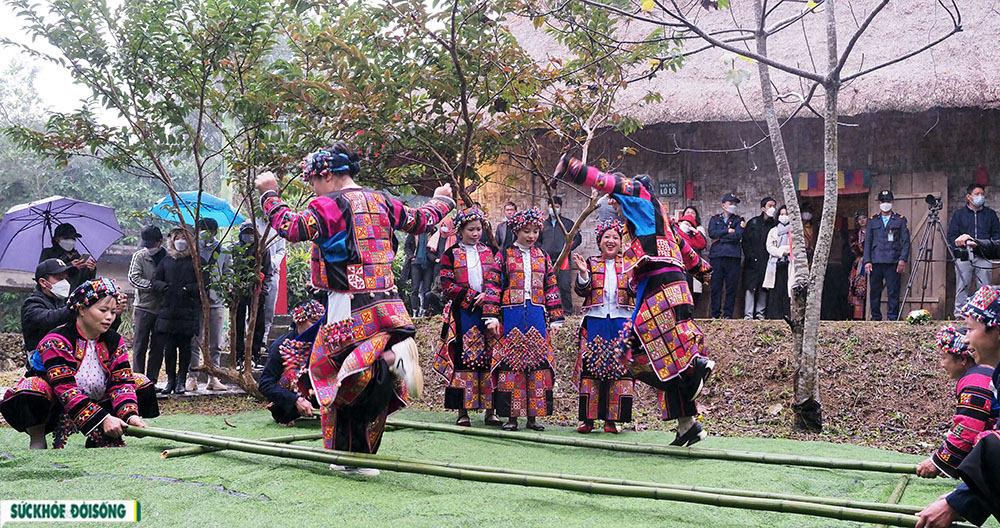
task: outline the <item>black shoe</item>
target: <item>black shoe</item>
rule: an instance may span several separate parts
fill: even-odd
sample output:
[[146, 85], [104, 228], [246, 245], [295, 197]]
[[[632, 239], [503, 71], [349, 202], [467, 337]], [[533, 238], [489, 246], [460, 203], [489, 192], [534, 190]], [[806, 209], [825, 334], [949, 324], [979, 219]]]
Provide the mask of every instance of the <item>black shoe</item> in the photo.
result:
[[183, 384], [178, 384], [174, 390], [174, 394], [182, 395], [186, 393], [186, 390]]
[[693, 375], [682, 388], [684, 397], [689, 401], [693, 401], [700, 395], [705, 384], [711, 375], [715, 362], [702, 356], [696, 356], [692, 362], [694, 370]]
[[678, 435], [670, 445], [673, 446], [688, 447], [698, 442], [707, 437], [707, 434], [699, 422], [695, 421], [692, 427], [687, 432], [682, 435]]
[[161, 394], [169, 394], [173, 392], [176, 388], [177, 384], [176, 383], [176, 378], [168, 378], [166, 386], [162, 389]]

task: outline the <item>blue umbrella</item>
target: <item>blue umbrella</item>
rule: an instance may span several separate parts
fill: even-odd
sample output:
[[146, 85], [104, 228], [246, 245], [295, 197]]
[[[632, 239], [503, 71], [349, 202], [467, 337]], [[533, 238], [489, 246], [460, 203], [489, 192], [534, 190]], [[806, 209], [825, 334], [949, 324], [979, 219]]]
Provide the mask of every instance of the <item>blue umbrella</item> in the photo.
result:
[[[244, 222], [244, 218], [237, 213], [227, 201], [202, 191], [200, 203], [200, 218], [212, 218], [223, 228]], [[198, 208], [198, 191], [187, 191], [178, 193], [178, 203], [180, 207], [180, 212], [188, 226], [194, 224], [194, 214]], [[178, 223], [180, 221], [172, 199], [169, 195], [160, 200], [151, 208], [150, 212], [168, 221]]]
[[15, 206], [7, 211], [0, 226], [0, 269], [28, 271], [35, 271], [42, 248], [51, 244], [52, 233], [56, 226], [70, 222], [82, 236], [78, 241], [78, 250], [89, 253], [97, 260], [110, 245], [124, 234], [111, 207], [54, 195], [45, 199]]

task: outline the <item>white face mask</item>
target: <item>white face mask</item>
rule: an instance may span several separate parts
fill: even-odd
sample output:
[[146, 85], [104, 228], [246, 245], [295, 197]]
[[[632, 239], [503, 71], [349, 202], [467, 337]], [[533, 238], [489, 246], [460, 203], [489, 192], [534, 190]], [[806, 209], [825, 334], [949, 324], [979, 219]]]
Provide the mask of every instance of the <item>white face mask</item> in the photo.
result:
[[765, 213], [767, 217], [773, 218], [776, 212], [776, 208], [772, 207], [765, 209]]
[[689, 223], [685, 221], [679, 223], [679, 226], [681, 230], [689, 235], [694, 233], [695, 232], [695, 228]]
[[58, 243], [61, 248], [68, 252], [74, 250], [76, 242], [76, 239], [61, 239]]
[[892, 203], [890, 202], [882, 202], [884, 203], [880, 203], [880, 210], [884, 212], [888, 212], [892, 210]]
[[808, 221], [811, 220], [812, 216], [812, 213], [810, 212], [803, 212], [801, 215], [801, 216], [804, 221]]
[[735, 214], [737, 209], [738, 208], [734, 205], [730, 205], [725, 207], [725, 211], [730, 214]]
[[781, 224], [786, 225], [790, 222], [790, 216], [788, 215], [780, 215], [779, 217], [778, 215], [778, 220]]
[[60, 299], [64, 299], [68, 297], [70, 293], [70, 283], [65, 279], [64, 279], [55, 283], [51, 285], [51, 291], [53, 295]]
[[184, 253], [188, 248], [188, 244], [186, 240], [182, 239], [176, 239], [173, 244], [176, 251]]

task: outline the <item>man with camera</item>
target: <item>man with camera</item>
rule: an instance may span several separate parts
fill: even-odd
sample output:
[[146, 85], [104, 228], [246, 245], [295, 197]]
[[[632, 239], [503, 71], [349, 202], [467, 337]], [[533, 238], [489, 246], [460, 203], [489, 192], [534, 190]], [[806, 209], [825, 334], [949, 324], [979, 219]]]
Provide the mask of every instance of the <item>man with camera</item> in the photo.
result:
[[955, 266], [956, 286], [954, 315], [956, 319], [962, 318], [961, 309], [967, 302], [973, 276], [976, 280], [975, 289], [991, 284], [992, 266], [990, 261], [971, 252], [964, 240], [960, 239], [961, 235], [968, 235], [977, 240], [1000, 240], [1000, 221], [996, 212], [985, 205], [985, 186], [974, 183], [967, 186], [966, 205], [954, 212], [948, 225], [947, 240], [952, 245], [955, 258]]
[[897, 320], [899, 314], [900, 276], [909, 257], [910, 245], [910, 235], [905, 217], [893, 211], [893, 193], [888, 190], [882, 190], [878, 197], [881, 213], [872, 216], [867, 223], [863, 258], [865, 270], [869, 277], [869, 284], [871, 320], [882, 321], [881, 300], [883, 284], [887, 290], [887, 320]]

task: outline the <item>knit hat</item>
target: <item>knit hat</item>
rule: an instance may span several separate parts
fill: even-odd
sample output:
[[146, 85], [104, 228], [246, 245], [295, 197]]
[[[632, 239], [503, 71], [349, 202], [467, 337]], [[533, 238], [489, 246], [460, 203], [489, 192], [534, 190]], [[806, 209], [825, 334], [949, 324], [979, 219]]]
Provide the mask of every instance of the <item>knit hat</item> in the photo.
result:
[[618, 232], [619, 236], [622, 236], [624, 229], [624, 224], [616, 218], [610, 218], [600, 223], [599, 223], [595, 230], [596, 239], [599, 244], [601, 239], [601, 238], [606, 231], [613, 229]]
[[295, 307], [292, 312], [292, 319], [295, 324], [300, 324], [312, 319], [317, 319], [323, 317], [325, 314], [325, 308], [323, 304], [315, 300], [311, 300]]
[[508, 224], [511, 230], [515, 233], [525, 227], [531, 225], [541, 228], [543, 224], [542, 216], [540, 212], [537, 208], [531, 208], [516, 212]]
[[967, 344], [962, 342], [965, 334], [950, 326], [945, 326], [940, 329], [936, 335], [936, 345], [939, 350], [956, 355], [973, 355]]
[[88, 307], [94, 305], [105, 297], [110, 296], [116, 297], [119, 303], [126, 302], [127, 298], [125, 294], [119, 288], [113, 279], [102, 277], [96, 279], [84, 282], [77, 287], [70, 295], [66, 301], [69, 308], [73, 311], [77, 311], [82, 307]]
[[472, 207], [463, 210], [457, 213], [454, 219], [454, 225], [457, 233], [460, 233], [465, 225], [476, 220], [481, 221], [484, 226], [485, 227], [488, 222], [487, 214], [481, 209], [477, 207]]
[[1000, 292], [987, 286], [983, 286], [975, 294], [965, 305], [960, 312], [965, 316], [970, 317], [984, 324], [988, 327], [1000, 326], [1000, 302], [998, 299]]

